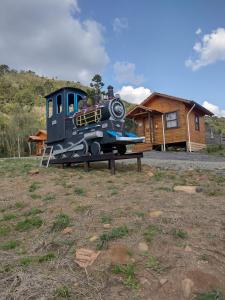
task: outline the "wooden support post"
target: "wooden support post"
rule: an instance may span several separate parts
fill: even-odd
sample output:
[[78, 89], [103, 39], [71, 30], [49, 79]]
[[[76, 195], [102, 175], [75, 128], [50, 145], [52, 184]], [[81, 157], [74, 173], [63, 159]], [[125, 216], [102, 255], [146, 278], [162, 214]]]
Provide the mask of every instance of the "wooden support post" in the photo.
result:
[[141, 172], [141, 157], [137, 157], [137, 171], [140, 172]]
[[108, 168], [110, 171], [111, 167], [111, 162], [112, 161], [108, 160]]
[[91, 162], [86, 161], [88, 162], [84, 162], [84, 169], [87, 173], [89, 171], [90, 163]]
[[115, 175], [115, 161], [116, 160], [112, 159], [111, 158], [110, 163], [111, 175]]

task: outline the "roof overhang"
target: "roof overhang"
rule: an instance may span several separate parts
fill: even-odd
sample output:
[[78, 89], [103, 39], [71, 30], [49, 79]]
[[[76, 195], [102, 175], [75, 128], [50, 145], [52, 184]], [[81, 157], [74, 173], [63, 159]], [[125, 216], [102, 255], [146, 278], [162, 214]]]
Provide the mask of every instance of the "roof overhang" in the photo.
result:
[[136, 105], [134, 108], [127, 112], [126, 117], [128, 118], [132, 118], [145, 115], [150, 114], [160, 114], [161, 116], [162, 112], [155, 110], [153, 110], [145, 106], [141, 105]]

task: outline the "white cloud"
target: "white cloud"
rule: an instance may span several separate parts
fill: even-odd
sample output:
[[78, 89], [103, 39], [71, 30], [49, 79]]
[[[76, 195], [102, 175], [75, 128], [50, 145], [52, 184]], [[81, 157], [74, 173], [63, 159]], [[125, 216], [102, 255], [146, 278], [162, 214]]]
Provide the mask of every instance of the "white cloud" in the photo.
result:
[[225, 61], [225, 28], [218, 28], [211, 33], [207, 34], [202, 37], [202, 41], [200, 42], [195, 43], [193, 49], [197, 54], [197, 58], [193, 60], [193, 59], [190, 58], [186, 60], [185, 65], [190, 68], [194, 71], [199, 69], [204, 66], [206, 66], [210, 64], [212, 64], [218, 61]]
[[101, 73], [109, 60], [104, 45], [103, 30], [102, 26], [93, 20], [87, 20], [81, 21], [76, 17], [80, 11], [77, 0], [40, 0], [36, 1], [24, 0], [1, 0], [0, 19], [0, 63], [4, 63], [16, 69], [31, 69], [40, 74], [51, 76], [56, 76], [63, 79], [78, 80], [82, 82], [88, 82], [95, 73]]
[[225, 109], [220, 109], [218, 106], [211, 103], [207, 101], [204, 101], [202, 105], [207, 109], [212, 112], [216, 115], [220, 117], [225, 117]]
[[138, 104], [140, 103], [151, 94], [151, 93], [150, 89], [142, 87], [139, 87], [135, 88], [132, 86], [124, 86], [116, 93], [120, 94], [120, 95], [122, 99], [132, 103]]
[[120, 18], [116, 17], [113, 21], [113, 31], [117, 33], [119, 33], [124, 30], [128, 29], [128, 20], [125, 18]]
[[202, 33], [202, 29], [200, 28], [198, 28], [195, 33], [197, 34], [195, 35], [198, 35]]
[[144, 76], [142, 75], [137, 75], [136, 72], [136, 68], [135, 64], [126, 62], [116, 62], [113, 67], [115, 75], [115, 78], [117, 82], [125, 84], [132, 84], [137, 85], [141, 84], [144, 80]]

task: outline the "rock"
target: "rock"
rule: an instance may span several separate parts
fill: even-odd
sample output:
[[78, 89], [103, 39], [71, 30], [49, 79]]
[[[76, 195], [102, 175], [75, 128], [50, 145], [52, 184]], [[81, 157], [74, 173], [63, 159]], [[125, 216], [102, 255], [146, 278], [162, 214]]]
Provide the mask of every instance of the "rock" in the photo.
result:
[[150, 177], [153, 177], [154, 175], [155, 174], [151, 171], [150, 171], [146, 174]]
[[192, 252], [192, 248], [191, 247], [187, 245], [184, 250], [186, 252]]
[[31, 175], [35, 175], [39, 174], [39, 169], [33, 169], [27, 172], [29, 173], [27, 174]]
[[183, 279], [185, 280], [182, 280], [181, 286], [182, 284], [182, 291], [185, 299], [189, 299], [191, 295], [194, 284], [194, 283], [191, 279], [187, 278]]
[[63, 229], [63, 234], [68, 234], [72, 233], [73, 229], [72, 227], [67, 227]]
[[106, 229], [107, 229], [111, 228], [111, 224], [105, 224], [102, 226]]
[[112, 246], [111, 247], [108, 251], [109, 258], [111, 263], [121, 264], [125, 264], [129, 262], [130, 260], [130, 256], [128, 254], [129, 252], [127, 246], [120, 244], [116, 244]]
[[159, 281], [161, 285], [163, 285], [168, 282], [168, 279], [164, 278], [161, 278]]
[[88, 268], [86, 267], [92, 265], [97, 258], [101, 252], [101, 251], [96, 252], [92, 250], [83, 248], [81, 248], [77, 250], [75, 254], [75, 261], [79, 266], [83, 268]]
[[140, 252], [147, 252], [149, 249], [148, 245], [144, 242], [140, 242], [138, 245], [138, 248]]
[[95, 235], [93, 236], [89, 239], [92, 243], [93, 242], [96, 241], [98, 238], [99, 237]]
[[198, 192], [199, 187], [195, 186], [175, 186], [174, 189], [174, 191], [179, 191], [191, 194], [194, 194]]
[[149, 213], [150, 217], [156, 218], [162, 215], [163, 213], [163, 212], [159, 210], [154, 210], [156, 211], [152, 211]]

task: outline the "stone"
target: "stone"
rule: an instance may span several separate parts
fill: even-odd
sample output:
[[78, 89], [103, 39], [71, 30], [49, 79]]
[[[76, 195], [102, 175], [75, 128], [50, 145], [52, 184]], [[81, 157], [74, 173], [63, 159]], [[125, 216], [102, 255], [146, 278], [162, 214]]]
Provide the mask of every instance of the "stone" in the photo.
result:
[[161, 278], [159, 281], [161, 285], [163, 285], [168, 282], [168, 279], [164, 278]]
[[147, 252], [149, 249], [148, 245], [144, 242], [140, 242], [138, 245], [138, 248], [140, 252]]
[[98, 238], [99, 237], [95, 235], [93, 236], [89, 239], [92, 243], [93, 242], [96, 241]]
[[192, 252], [192, 248], [191, 247], [187, 245], [184, 250], [186, 252]]
[[75, 261], [79, 266], [83, 268], [88, 268], [86, 267], [92, 265], [97, 258], [101, 252], [101, 251], [96, 252], [90, 249], [82, 248], [79, 249], [78, 248], [75, 254]]
[[194, 283], [191, 279], [187, 278], [186, 277], [183, 281], [182, 279], [181, 287], [182, 285], [182, 291], [185, 299], [189, 299], [191, 295], [194, 284]]
[[162, 211], [158, 210], [153, 210], [155, 211], [150, 211], [149, 215], [151, 216], [149, 217], [156, 218], [162, 215], [164, 213]]
[[150, 177], [153, 177], [154, 175], [155, 174], [151, 171], [150, 171], [146, 174]]
[[106, 229], [107, 229], [111, 228], [111, 224], [105, 224], [102, 226]]
[[190, 194], [194, 194], [198, 192], [198, 188], [200, 187], [194, 186], [175, 186], [174, 189], [174, 191], [181, 192], [189, 193]]
[[67, 227], [63, 229], [63, 234], [68, 234], [72, 233], [73, 230], [72, 227]]
[[27, 172], [29, 173], [27, 174], [31, 175], [35, 175], [39, 174], [39, 169], [33, 169]]

